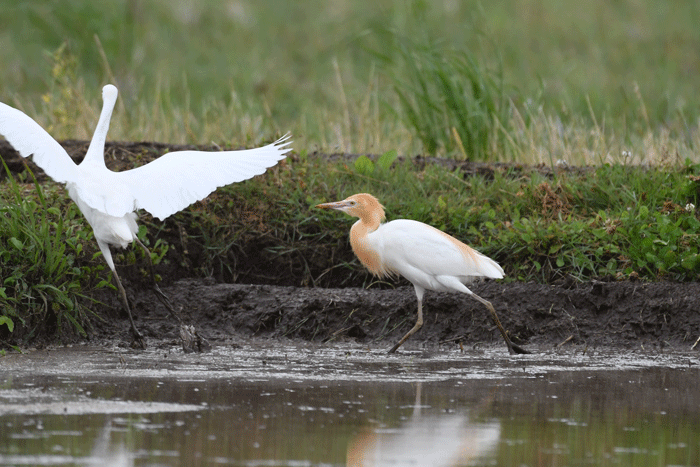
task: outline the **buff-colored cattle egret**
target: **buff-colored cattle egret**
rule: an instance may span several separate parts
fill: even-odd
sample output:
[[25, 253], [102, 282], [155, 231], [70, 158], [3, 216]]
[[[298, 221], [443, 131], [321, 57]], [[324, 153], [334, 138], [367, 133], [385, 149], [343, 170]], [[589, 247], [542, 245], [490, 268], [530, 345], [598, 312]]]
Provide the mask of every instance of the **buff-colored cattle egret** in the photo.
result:
[[505, 341], [511, 354], [529, 352], [512, 343], [502, 326], [491, 303], [472, 292], [464, 285], [477, 278], [503, 278], [504, 272], [496, 262], [436, 228], [414, 220], [399, 219], [386, 223], [384, 208], [374, 196], [364, 193], [354, 195], [337, 202], [318, 204], [317, 208], [339, 210], [359, 219], [350, 229], [350, 243], [355, 254], [363, 265], [373, 274], [381, 278], [395, 274], [403, 276], [413, 284], [416, 292], [418, 315], [416, 324], [388, 353], [394, 353], [408, 338], [423, 326], [422, 298], [426, 290], [462, 292], [468, 294], [486, 306]]
[[[117, 274], [109, 246], [114, 245], [124, 248], [132, 242], [138, 243], [146, 252], [146, 256], [150, 262], [150, 253], [137, 237], [136, 210], [143, 209], [161, 220], [204, 198], [219, 187], [244, 180], [263, 173], [286, 157], [291, 142], [288, 135], [267, 146], [248, 150], [215, 152], [187, 151], [171, 152], [141, 167], [121, 172], [113, 172], [106, 167], [104, 159], [104, 147], [111, 117], [118, 93], [116, 86], [105, 85], [102, 94], [104, 103], [95, 132], [83, 161], [77, 166], [64, 149], [36, 122], [19, 110], [0, 102], [0, 132], [24, 158], [33, 155], [33, 161], [57, 182], [65, 183], [70, 197], [74, 200], [92, 228], [99, 247], [114, 276], [126, 309], [136, 344], [145, 349], [145, 341], [135, 326], [125, 291]], [[165, 296], [156, 285], [156, 291], [173, 315], [178, 318]]]

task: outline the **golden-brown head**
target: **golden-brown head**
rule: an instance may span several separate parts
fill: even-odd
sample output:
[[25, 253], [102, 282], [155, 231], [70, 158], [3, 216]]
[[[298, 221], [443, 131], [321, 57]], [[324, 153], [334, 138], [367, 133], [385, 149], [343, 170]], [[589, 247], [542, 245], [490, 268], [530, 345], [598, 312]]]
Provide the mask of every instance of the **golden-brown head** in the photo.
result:
[[381, 222], [385, 220], [385, 215], [384, 208], [375, 197], [370, 194], [364, 193], [360, 193], [351, 196], [341, 201], [320, 204], [315, 207], [325, 209], [333, 209], [345, 212], [351, 216], [360, 218], [362, 222], [377, 228]]
[[366, 240], [368, 235], [378, 229], [385, 218], [384, 208], [374, 196], [366, 193], [353, 195], [341, 201], [321, 204], [315, 206], [322, 209], [333, 209], [343, 211], [349, 215], [361, 219], [352, 226], [350, 233], [350, 243], [354, 252], [362, 264], [372, 273], [380, 277], [388, 276], [392, 271], [383, 264], [380, 252], [376, 251]]

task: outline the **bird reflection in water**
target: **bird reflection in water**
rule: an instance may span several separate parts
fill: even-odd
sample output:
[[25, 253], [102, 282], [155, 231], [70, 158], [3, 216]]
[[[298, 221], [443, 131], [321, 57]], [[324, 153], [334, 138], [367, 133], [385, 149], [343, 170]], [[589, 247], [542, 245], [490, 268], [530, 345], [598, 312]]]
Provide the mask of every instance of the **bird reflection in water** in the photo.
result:
[[416, 397], [412, 417], [398, 428], [367, 427], [348, 444], [346, 466], [354, 467], [404, 466], [408, 465], [425, 466], [461, 466], [487, 456], [495, 451], [500, 439], [501, 429], [500, 422], [482, 423], [472, 421], [470, 416], [465, 413], [422, 414], [421, 396], [422, 382], [417, 382], [416, 387]]

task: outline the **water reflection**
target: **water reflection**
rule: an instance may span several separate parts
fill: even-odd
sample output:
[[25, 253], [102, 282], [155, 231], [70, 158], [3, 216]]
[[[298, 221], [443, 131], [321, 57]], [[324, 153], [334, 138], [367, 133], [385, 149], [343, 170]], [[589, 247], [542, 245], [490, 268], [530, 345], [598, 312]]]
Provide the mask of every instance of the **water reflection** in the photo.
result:
[[114, 442], [111, 437], [114, 430], [111, 420], [108, 420], [104, 427], [95, 439], [93, 448], [91, 454], [88, 458], [82, 460], [82, 465], [97, 465], [113, 467], [134, 467], [134, 458], [129, 451], [123, 441], [118, 441]]
[[381, 426], [368, 426], [352, 439], [348, 446], [347, 465], [351, 467], [368, 467], [413, 465], [442, 466], [454, 466], [467, 465], [476, 459], [494, 451], [500, 438], [501, 428], [498, 422], [486, 423], [472, 422], [466, 413], [449, 412], [440, 414], [422, 415], [421, 399], [423, 382], [417, 382], [416, 387], [416, 396], [412, 416], [396, 428], [388, 428]]
[[[536, 369], [526, 359], [495, 361], [492, 356], [443, 360], [411, 358], [388, 360], [372, 359], [368, 364], [340, 355], [316, 365], [307, 357], [306, 377], [281, 377], [270, 372], [301, 364], [305, 356], [281, 356], [276, 360], [266, 354], [264, 366], [249, 356], [248, 367], [262, 367], [261, 372], [240, 374], [240, 360], [216, 361], [216, 371], [201, 369], [212, 362], [185, 356], [169, 367], [162, 363], [153, 374], [100, 370], [101, 374], [83, 374], [3, 372], [0, 376], [0, 465], [115, 465], [119, 466], [208, 465], [254, 466], [509, 465], [700, 465], [700, 391], [696, 390], [700, 372], [695, 364], [668, 368], [664, 359], [657, 365], [619, 370], [598, 368], [569, 370], [537, 362]], [[371, 380], [375, 371], [382, 377]], [[493, 378], [494, 369], [503, 374]]]

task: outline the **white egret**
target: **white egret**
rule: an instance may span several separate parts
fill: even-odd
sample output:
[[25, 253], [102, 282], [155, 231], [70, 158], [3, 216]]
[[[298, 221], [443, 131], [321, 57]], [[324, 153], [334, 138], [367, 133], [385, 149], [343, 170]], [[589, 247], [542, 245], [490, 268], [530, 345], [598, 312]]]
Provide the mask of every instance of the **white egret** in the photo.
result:
[[399, 219], [386, 223], [384, 208], [374, 196], [363, 193], [353, 195], [342, 201], [320, 204], [316, 208], [339, 210], [359, 219], [350, 229], [350, 243], [355, 254], [363, 265], [373, 274], [381, 278], [397, 274], [403, 276], [413, 284], [417, 298], [418, 315], [416, 324], [388, 353], [394, 353], [408, 338], [423, 326], [422, 300], [426, 290], [462, 292], [468, 294], [486, 306], [504, 339], [511, 354], [529, 352], [512, 343], [502, 326], [491, 303], [472, 292], [465, 284], [479, 277], [504, 278], [504, 272], [496, 262], [436, 228], [414, 220]]
[[[77, 166], [64, 149], [37, 123], [21, 111], [0, 102], [0, 134], [24, 157], [33, 156], [33, 161], [54, 180], [66, 185], [69, 195], [76, 203], [93, 229], [95, 238], [102, 253], [115, 278], [129, 318], [136, 345], [145, 348], [145, 340], [135, 325], [124, 288], [117, 274], [109, 247], [113, 245], [124, 248], [132, 242], [138, 243], [146, 252], [146, 256], [150, 263], [150, 253], [137, 237], [136, 210], [143, 209], [161, 220], [204, 198], [219, 187], [244, 180], [263, 173], [286, 157], [291, 142], [288, 135], [267, 146], [248, 150], [213, 152], [193, 151], [171, 152], [141, 167], [120, 172], [113, 172], [106, 167], [104, 159], [104, 147], [111, 117], [118, 93], [116, 86], [109, 84], [103, 87], [102, 95], [104, 103], [98, 123], [84, 160]], [[156, 292], [177, 319], [174, 310], [156, 284]]]

